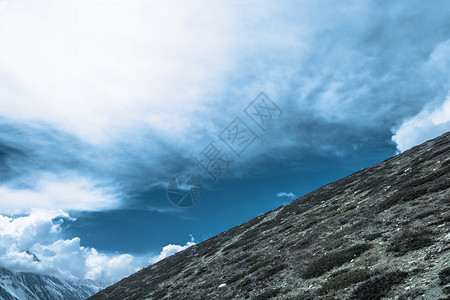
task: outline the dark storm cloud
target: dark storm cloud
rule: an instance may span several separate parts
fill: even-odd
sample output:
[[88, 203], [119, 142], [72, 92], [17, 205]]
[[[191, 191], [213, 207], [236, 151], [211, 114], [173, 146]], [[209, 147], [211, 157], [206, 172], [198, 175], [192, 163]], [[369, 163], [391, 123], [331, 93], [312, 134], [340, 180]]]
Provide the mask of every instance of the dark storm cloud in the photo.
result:
[[[420, 1], [371, 1], [351, 2], [317, 1], [318, 2], [281, 3], [258, 19], [247, 18], [242, 25], [253, 29], [242, 31], [249, 36], [238, 36], [244, 41], [233, 68], [223, 79], [220, 88], [205, 97], [207, 101], [198, 103], [194, 114], [184, 115], [180, 107], [173, 107], [174, 113], [181, 119], [186, 119], [185, 127], [162, 132], [145, 125], [117, 134], [113, 139], [97, 144], [88, 143], [56, 126], [3, 120], [1, 138], [5, 146], [17, 149], [26, 155], [6, 154], [2, 165], [8, 177], [37, 178], [44, 173], [73, 173], [109, 184], [120, 190], [124, 199], [136, 199], [154, 189], [164, 189], [169, 179], [177, 172], [196, 170], [192, 158], [197, 155], [212, 141], [220, 143], [219, 134], [237, 116], [252, 126], [259, 138], [241, 157], [234, 157], [234, 171], [226, 174], [227, 178], [251, 176], [249, 170], [264, 168], [270, 159], [279, 161], [286, 167], [298, 165], [304, 157], [323, 156], [339, 159], [362, 149], [395, 148], [390, 140], [393, 132], [406, 119], [417, 114], [427, 105], [440, 106], [449, 92], [449, 67], [441, 61], [447, 57], [432, 58], [436, 50], [450, 38], [450, 7], [443, 1], [428, 3]], [[244, 109], [263, 90], [284, 111], [282, 116], [266, 133], [260, 130], [245, 117]]]

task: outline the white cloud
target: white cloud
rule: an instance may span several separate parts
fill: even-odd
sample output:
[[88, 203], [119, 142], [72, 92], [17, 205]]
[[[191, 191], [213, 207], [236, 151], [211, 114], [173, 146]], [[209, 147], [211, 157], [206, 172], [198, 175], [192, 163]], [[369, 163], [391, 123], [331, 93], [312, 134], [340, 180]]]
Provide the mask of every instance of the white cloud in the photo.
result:
[[[398, 151], [402, 152], [412, 147], [442, 134], [450, 130], [450, 92], [443, 103], [436, 106], [434, 99], [429, 99], [430, 103], [426, 106], [416, 115], [403, 122], [399, 127], [394, 130], [394, 134], [392, 140], [396, 143]], [[450, 67], [450, 39], [437, 45], [431, 53], [427, 61], [424, 66], [424, 70], [428, 72], [425, 76], [432, 78], [435, 82], [435, 89], [439, 90], [440, 85], [449, 87], [450, 81], [448, 74]], [[437, 99], [442, 100], [442, 98]]]
[[[9, 105], [0, 105], [0, 115], [14, 122], [41, 122], [49, 124], [60, 130], [73, 133], [90, 143], [101, 144], [119, 139], [132, 140], [143, 138], [129, 134], [151, 132], [164, 141], [180, 146], [193, 145], [192, 139], [211, 133], [215, 136], [220, 128], [215, 128], [220, 121], [228, 122], [235, 117], [235, 112], [244, 109], [242, 99], [252, 100], [263, 88], [268, 94], [283, 87], [277, 85], [286, 81], [287, 71], [298, 59], [287, 58], [287, 53], [298, 55], [305, 47], [301, 38], [303, 27], [294, 28], [282, 16], [290, 8], [282, 8], [270, 2], [206, 1], [118, 1], [88, 0], [73, 2], [51, 0], [45, 5], [36, 6], [31, 0], [5, 2], [0, 12], [0, 99]], [[241, 69], [260, 73], [263, 78], [256, 86], [245, 85], [236, 92], [229, 84], [229, 80], [236, 80]], [[268, 68], [267, 61], [280, 61], [280, 67]], [[249, 58], [263, 56], [253, 63]]]
[[442, 134], [450, 130], [450, 96], [448, 96], [446, 100], [441, 106], [434, 109], [425, 108], [418, 114], [412, 118], [402, 123], [400, 127], [395, 132], [392, 139], [397, 145], [397, 149], [402, 152], [412, 147]]
[[33, 210], [33, 213], [28, 216], [18, 217], [14, 219], [9, 217], [0, 215], [0, 243], [1, 247], [5, 247], [8, 245], [13, 248], [20, 249], [27, 249], [31, 247], [33, 243], [42, 243], [48, 240], [51, 234], [54, 234], [58, 232], [58, 225], [53, 224], [52, 219], [58, 217], [69, 218], [68, 214], [61, 211], [51, 211]]
[[[79, 279], [89, 279], [107, 281], [116, 281], [135, 272], [149, 264], [160, 260], [195, 244], [192, 237], [190, 242], [183, 246], [170, 244], [164, 247], [161, 253], [156, 256], [149, 255], [141, 256], [135, 256], [128, 254], [112, 254], [100, 253], [94, 248], [81, 246], [79, 237], [64, 240], [60, 224], [63, 222], [72, 220], [68, 214], [62, 211], [32, 210], [29, 215], [18, 217], [11, 217], [0, 215], [0, 265], [14, 271], [25, 271], [57, 276], [72, 280]], [[33, 256], [26, 253], [29, 249], [40, 261], [33, 260]]]
[[181, 1], [171, 1], [165, 4], [145, 1], [110, 1], [94, 0], [71, 2], [53, 0], [38, 6], [31, 1], [9, 1], [2, 4], [0, 19], [0, 77], [6, 77], [0, 84], [0, 97], [9, 104], [0, 106], [0, 114], [13, 120], [44, 121], [66, 131], [74, 133], [87, 141], [95, 143], [116, 137], [127, 130], [143, 124], [159, 132], [183, 137], [182, 133], [193, 125], [192, 119], [204, 103], [206, 95], [213, 89], [220, 89], [223, 83], [221, 79], [234, 63], [234, 55], [238, 49], [237, 42], [239, 19], [234, 4], [226, 2], [216, 2], [212, 4], [202, 1], [187, 2]]
[[108, 256], [103, 254], [99, 254], [96, 249], [92, 249], [86, 259], [85, 264], [89, 271], [85, 274], [86, 278], [105, 279], [119, 279], [129, 275], [135, 272], [140, 269], [140, 268], [135, 261], [135, 258], [129, 254], [125, 254], [113, 256]]
[[287, 193], [285, 192], [281, 192], [277, 194], [277, 197], [282, 198], [282, 197], [286, 197], [291, 199], [295, 199], [299, 197], [291, 192]]
[[72, 210], [85, 211], [96, 211], [115, 208], [119, 206], [119, 194], [110, 187], [104, 187], [85, 178], [61, 175], [60, 178], [46, 176], [42, 176], [40, 180], [36, 182], [29, 182], [33, 185], [24, 187], [10, 186], [5, 185], [0, 187], [0, 213], [14, 214], [28, 212], [33, 208], [53, 210], [54, 209], [60, 209], [68, 211]]
[[155, 257], [150, 260], [150, 263], [155, 263], [165, 258], [183, 250], [191, 246], [195, 245], [194, 239], [191, 234], [191, 241], [186, 243], [186, 245], [182, 246], [180, 245], [170, 244], [164, 247], [159, 255]]

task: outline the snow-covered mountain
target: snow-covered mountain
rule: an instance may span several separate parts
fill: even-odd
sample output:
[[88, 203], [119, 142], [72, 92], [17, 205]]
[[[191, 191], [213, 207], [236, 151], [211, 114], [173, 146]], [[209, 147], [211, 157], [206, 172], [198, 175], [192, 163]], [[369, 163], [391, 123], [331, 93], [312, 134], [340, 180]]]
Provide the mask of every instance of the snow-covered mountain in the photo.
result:
[[102, 282], [90, 280], [70, 281], [62, 280], [55, 277], [26, 272], [13, 272], [7, 269], [0, 267], [0, 300], [52, 300], [56, 299], [73, 300], [78, 300], [85, 299], [111, 284], [110, 282]]

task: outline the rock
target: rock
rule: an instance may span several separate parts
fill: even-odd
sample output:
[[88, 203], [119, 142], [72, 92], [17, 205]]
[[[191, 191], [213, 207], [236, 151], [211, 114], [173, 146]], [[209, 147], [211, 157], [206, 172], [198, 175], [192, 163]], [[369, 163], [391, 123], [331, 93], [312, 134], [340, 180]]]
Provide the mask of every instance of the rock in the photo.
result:
[[450, 243], [450, 233], [448, 234], [444, 237], [444, 242], [446, 243]]

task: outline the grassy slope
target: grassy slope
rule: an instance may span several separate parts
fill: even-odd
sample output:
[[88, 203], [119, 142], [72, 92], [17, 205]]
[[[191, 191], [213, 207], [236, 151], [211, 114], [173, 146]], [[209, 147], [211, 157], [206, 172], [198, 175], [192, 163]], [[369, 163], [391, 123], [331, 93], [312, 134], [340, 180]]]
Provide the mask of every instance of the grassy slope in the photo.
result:
[[[394, 157], [318, 189], [294, 201], [227, 231], [138, 272], [95, 295], [89, 299], [323, 299], [380, 299], [384, 297], [391, 299], [447, 299], [450, 294], [449, 270], [450, 246], [450, 132]], [[224, 282], [228, 286], [221, 288], [217, 287]]]

